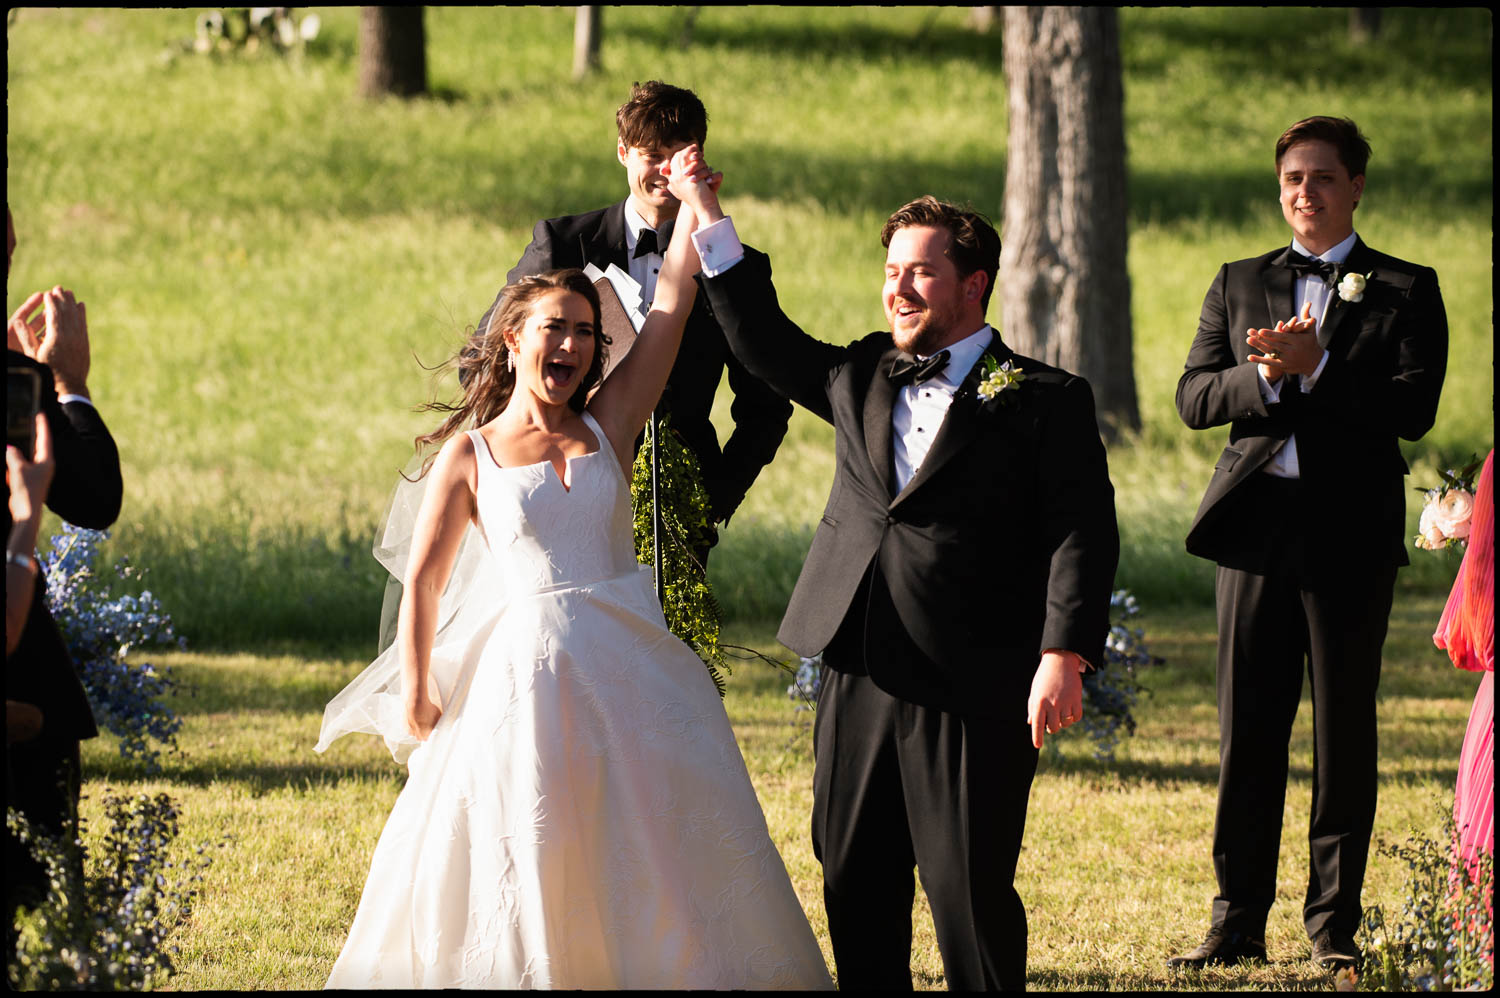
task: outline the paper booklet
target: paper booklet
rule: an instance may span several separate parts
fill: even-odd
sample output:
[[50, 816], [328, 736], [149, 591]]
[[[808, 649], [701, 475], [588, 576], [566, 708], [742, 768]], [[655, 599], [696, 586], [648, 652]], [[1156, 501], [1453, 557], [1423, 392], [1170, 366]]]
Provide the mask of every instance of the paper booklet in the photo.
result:
[[628, 274], [612, 262], [604, 272], [590, 262], [584, 269], [585, 276], [593, 282], [599, 294], [601, 306], [601, 317], [605, 333], [610, 339], [603, 374], [605, 378], [629, 351], [644, 320], [640, 312], [641, 288]]

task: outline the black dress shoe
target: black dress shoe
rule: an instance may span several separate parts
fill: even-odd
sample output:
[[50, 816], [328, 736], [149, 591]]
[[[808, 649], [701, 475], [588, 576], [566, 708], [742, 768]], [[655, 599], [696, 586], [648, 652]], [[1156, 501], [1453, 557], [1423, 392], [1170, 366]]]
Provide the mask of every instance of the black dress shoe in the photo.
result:
[[1334, 972], [1347, 967], [1357, 967], [1361, 959], [1361, 953], [1351, 936], [1336, 930], [1324, 929], [1317, 933], [1312, 942], [1312, 959], [1325, 969]]
[[1169, 958], [1167, 963], [1170, 968], [1199, 968], [1209, 965], [1233, 965], [1245, 960], [1256, 960], [1265, 961], [1267, 957], [1264, 940], [1241, 933], [1226, 930], [1220, 926], [1212, 926], [1204, 941], [1198, 947], [1183, 954]]

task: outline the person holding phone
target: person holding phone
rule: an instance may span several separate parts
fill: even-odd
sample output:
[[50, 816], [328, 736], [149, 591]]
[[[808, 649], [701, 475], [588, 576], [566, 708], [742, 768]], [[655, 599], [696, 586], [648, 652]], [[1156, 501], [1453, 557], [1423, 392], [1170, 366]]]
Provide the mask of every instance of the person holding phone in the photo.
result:
[[[39, 421], [47, 425], [37, 438], [50, 444], [54, 472], [45, 492], [45, 505], [66, 522], [93, 529], [107, 529], [119, 516], [123, 494], [118, 449], [89, 393], [90, 350], [85, 307], [70, 290], [58, 286], [31, 294], [10, 317], [7, 328], [7, 369], [31, 370], [37, 376]], [[73, 834], [81, 785], [79, 742], [97, 736], [92, 710], [65, 643], [47, 606], [45, 576], [38, 565], [32, 573], [30, 606], [13, 649], [8, 652], [6, 667], [6, 699], [33, 705], [40, 713], [40, 729], [32, 738], [7, 745], [7, 805], [18, 810], [35, 827], [49, 834]], [[46, 891], [47, 875], [8, 829], [6, 835], [7, 903], [11, 906], [33, 903]], [[16, 245], [14, 223], [8, 208], [8, 267]], [[6, 529], [8, 544], [15, 519], [8, 494]], [[7, 566], [7, 590], [20, 569]], [[8, 451], [8, 492], [13, 488]]]

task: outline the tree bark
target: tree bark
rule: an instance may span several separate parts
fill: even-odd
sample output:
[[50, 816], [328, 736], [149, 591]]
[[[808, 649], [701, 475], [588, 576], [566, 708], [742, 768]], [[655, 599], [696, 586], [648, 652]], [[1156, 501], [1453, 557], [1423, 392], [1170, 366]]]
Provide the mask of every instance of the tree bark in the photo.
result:
[[1378, 8], [1349, 8], [1349, 32], [1351, 40], [1359, 45], [1373, 40], [1379, 35], [1382, 9]]
[[1108, 441], [1141, 426], [1133, 370], [1129, 275], [1127, 269], [1127, 207], [1122, 78], [1116, 11], [1112, 8], [1046, 7], [1005, 7], [1003, 18], [1003, 62], [1008, 91], [1009, 127], [1000, 270], [1005, 340], [1017, 351], [1084, 377], [1093, 389], [1103, 434]]
[[987, 34], [992, 28], [999, 15], [999, 6], [978, 6], [972, 8], [968, 19], [970, 27], [982, 34]]
[[376, 98], [388, 96], [410, 97], [427, 92], [427, 73], [425, 53], [424, 7], [367, 7], [360, 7], [358, 38], [359, 64], [358, 91], [361, 97]]
[[602, 7], [596, 5], [576, 7], [573, 63], [572, 76], [575, 81], [580, 80], [599, 67], [599, 56]]

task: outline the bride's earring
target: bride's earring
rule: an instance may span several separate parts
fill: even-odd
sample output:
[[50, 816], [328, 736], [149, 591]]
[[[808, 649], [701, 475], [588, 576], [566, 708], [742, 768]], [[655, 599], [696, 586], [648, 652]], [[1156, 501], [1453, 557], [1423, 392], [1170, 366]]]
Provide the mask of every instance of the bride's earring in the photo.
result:
[[513, 372], [515, 371], [515, 360], [514, 353], [507, 349], [506, 360], [508, 371]]

